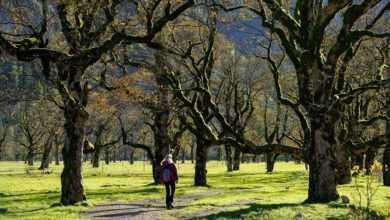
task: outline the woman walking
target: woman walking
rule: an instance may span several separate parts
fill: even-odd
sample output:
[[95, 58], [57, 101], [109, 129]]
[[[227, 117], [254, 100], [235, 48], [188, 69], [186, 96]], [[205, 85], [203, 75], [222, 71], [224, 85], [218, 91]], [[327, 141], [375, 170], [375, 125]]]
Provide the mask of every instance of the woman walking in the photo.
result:
[[160, 178], [160, 182], [165, 185], [166, 191], [166, 209], [170, 209], [174, 208], [172, 204], [173, 204], [173, 200], [175, 191], [175, 184], [178, 183], [178, 179], [177, 170], [175, 165], [172, 159], [172, 155], [170, 154], [169, 153], [161, 163]]

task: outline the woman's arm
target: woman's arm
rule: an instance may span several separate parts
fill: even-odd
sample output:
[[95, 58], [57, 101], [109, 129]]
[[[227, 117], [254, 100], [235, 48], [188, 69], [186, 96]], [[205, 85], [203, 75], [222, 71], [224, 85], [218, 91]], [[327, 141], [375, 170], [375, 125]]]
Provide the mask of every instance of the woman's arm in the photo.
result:
[[173, 165], [173, 170], [175, 182], [178, 183], [178, 176], [177, 169], [175, 165]]

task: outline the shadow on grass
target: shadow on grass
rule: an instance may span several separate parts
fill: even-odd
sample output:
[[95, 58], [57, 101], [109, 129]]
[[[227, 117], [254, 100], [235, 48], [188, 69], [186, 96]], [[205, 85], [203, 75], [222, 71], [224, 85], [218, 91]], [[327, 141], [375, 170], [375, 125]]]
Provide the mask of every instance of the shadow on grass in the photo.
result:
[[[17, 215], [25, 213], [32, 213], [40, 211], [54, 208], [63, 206], [57, 202], [60, 198], [60, 193], [53, 191], [47, 191], [45, 192], [36, 192], [17, 194], [9, 194], [0, 196], [0, 198], [5, 199], [5, 202], [9, 201], [25, 203], [42, 201], [42, 203], [49, 204], [53, 204], [47, 207], [42, 207], [30, 209], [26, 208], [21, 210], [20, 209], [12, 211], [12, 213]], [[111, 190], [99, 190], [91, 191], [87, 192], [87, 197], [91, 198], [95, 197], [99, 197], [108, 195], [112, 195], [114, 196], [118, 194], [150, 194], [154, 193], [159, 192], [158, 188], [149, 187], [147, 188], [133, 189], [117, 190], [119, 189]], [[8, 209], [0, 208], [0, 215], [4, 214], [8, 214], [10, 213]]]
[[157, 186], [161, 184], [158, 183], [152, 182], [148, 184], [145, 185], [148, 186]]
[[14, 193], [10, 194], [0, 193], [0, 197], [16, 197], [29, 196], [38, 195], [47, 194], [51, 194], [55, 193], [59, 194], [61, 192], [57, 191], [49, 190], [49, 191], [29, 192], [31, 193]]
[[263, 175], [267, 175], [266, 177], [263, 176], [258, 174], [259, 173], [253, 174], [244, 174], [238, 175], [241, 177], [239, 178], [234, 178], [238, 176], [233, 175], [233, 176], [221, 174], [217, 174], [209, 175], [208, 176], [211, 180], [220, 179], [222, 178], [224, 184], [240, 184], [245, 183], [268, 184], [266, 185], [273, 184], [285, 184], [286, 182], [299, 180], [303, 182], [305, 181], [305, 178], [301, 178], [303, 177], [307, 177], [305, 173], [301, 171], [295, 171], [293, 172], [281, 172], [275, 173], [270, 176], [268, 176], [269, 174], [265, 174]]
[[8, 211], [8, 209], [6, 208], [0, 208], [0, 215], [3, 214], [7, 213]]
[[[7, 200], [9, 200], [13, 202], [25, 202], [44, 201], [52, 201], [56, 199], [58, 199], [59, 201], [60, 195], [59, 193], [48, 193], [42, 192], [44, 193], [32, 193], [31, 195], [29, 194], [23, 194], [23, 196], [17, 195], [11, 196], [11, 195], [7, 197]], [[27, 197], [25, 198], [18, 198], [19, 197]], [[13, 198], [14, 197], [15, 197], [17, 198]]]
[[248, 205], [250, 206], [247, 208], [242, 209], [233, 211], [223, 211], [221, 212], [208, 215], [202, 215], [204, 216], [190, 218], [191, 220], [202, 219], [241, 219], [243, 215], [246, 215], [250, 213], [254, 212], [258, 213], [258, 216], [262, 216], [265, 215], [264, 211], [266, 211], [288, 207], [296, 207], [304, 205], [301, 203], [289, 203], [267, 204], [259, 204], [253, 203]]
[[6, 197], [10, 195], [0, 192], [0, 197]]
[[156, 187], [148, 187], [150, 188], [146, 188], [134, 190], [122, 189], [124, 190], [116, 189], [114, 190], [116, 191], [108, 190], [104, 190], [88, 191], [87, 193], [87, 197], [90, 196], [110, 195], [121, 194], [130, 194], [139, 193], [143, 194], [148, 193], [156, 193], [160, 192], [160, 189]]
[[212, 188], [213, 186], [208, 184], [204, 185], [194, 185], [196, 184], [192, 185], [192, 187], [200, 188], [204, 187], [202, 188]]
[[144, 213], [148, 213], [152, 212], [159, 211], [159, 209], [149, 209], [151, 210], [141, 211], [132, 211], [116, 213], [111, 214], [107, 214], [95, 216], [93, 217], [102, 218], [120, 218], [132, 216], [141, 215]]
[[336, 202], [330, 202], [332, 203], [328, 203], [328, 206], [331, 208], [348, 208], [349, 204], [340, 203]]

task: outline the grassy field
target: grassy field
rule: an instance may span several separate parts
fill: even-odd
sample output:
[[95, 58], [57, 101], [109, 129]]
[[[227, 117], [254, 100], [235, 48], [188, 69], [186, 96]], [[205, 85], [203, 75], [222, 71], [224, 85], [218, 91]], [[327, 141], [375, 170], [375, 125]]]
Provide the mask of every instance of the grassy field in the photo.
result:
[[[294, 219], [297, 213], [301, 213], [305, 219], [351, 219], [351, 207], [340, 202], [333, 202], [329, 204], [307, 204], [303, 203], [307, 195], [308, 176], [302, 164], [288, 163], [284, 162], [276, 163], [274, 174], [265, 174], [264, 164], [242, 164], [240, 172], [227, 173], [223, 162], [213, 162], [208, 162], [208, 179], [209, 187], [193, 187], [193, 165], [189, 163], [178, 165], [180, 180], [177, 190], [178, 196], [190, 195], [194, 193], [202, 193], [206, 195], [198, 199], [189, 201], [185, 208], [178, 210], [175, 216], [181, 218], [192, 216], [197, 219], [197, 213], [203, 213], [201, 218], [208, 219]], [[35, 168], [29, 169], [21, 162], [0, 162], [0, 219], [76, 219], [81, 218], [79, 213], [88, 209], [93, 205], [115, 201], [132, 201], [150, 198], [163, 198], [164, 194], [161, 186], [151, 185], [150, 167], [148, 163], [138, 162], [132, 165], [126, 162], [113, 163], [108, 166], [103, 164], [100, 168], [93, 169], [88, 162], [84, 167], [84, 181], [88, 202], [77, 206], [69, 207], [58, 206], [60, 191], [60, 176], [61, 166], [52, 165], [52, 174], [43, 174]], [[384, 187], [375, 181], [372, 188], [377, 189], [371, 206], [372, 210], [385, 219], [390, 217], [390, 187]], [[339, 187], [340, 195], [346, 195], [351, 199], [351, 203], [357, 206], [359, 201], [355, 183]], [[359, 178], [360, 191], [364, 192], [365, 179]]]

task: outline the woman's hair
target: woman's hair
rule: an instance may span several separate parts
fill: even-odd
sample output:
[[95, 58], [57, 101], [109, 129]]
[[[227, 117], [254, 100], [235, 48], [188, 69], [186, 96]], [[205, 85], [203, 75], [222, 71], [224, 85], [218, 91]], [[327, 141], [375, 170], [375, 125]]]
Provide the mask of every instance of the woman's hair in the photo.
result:
[[161, 163], [161, 164], [165, 162], [165, 161], [169, 163], [173, 163], [173, 158], [172, 154], [167, 154], [164, 159]]

